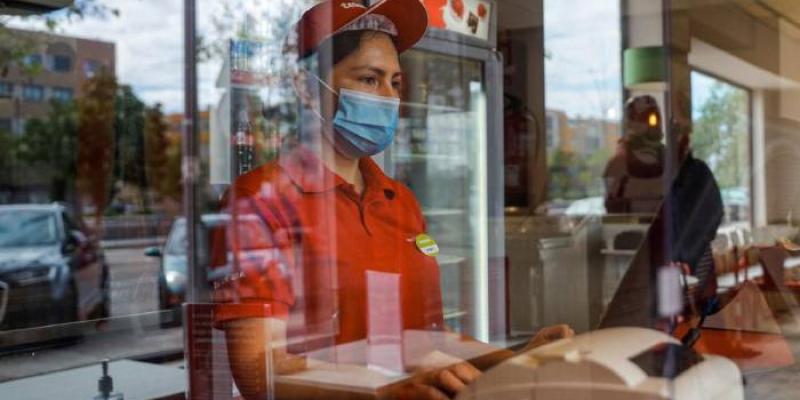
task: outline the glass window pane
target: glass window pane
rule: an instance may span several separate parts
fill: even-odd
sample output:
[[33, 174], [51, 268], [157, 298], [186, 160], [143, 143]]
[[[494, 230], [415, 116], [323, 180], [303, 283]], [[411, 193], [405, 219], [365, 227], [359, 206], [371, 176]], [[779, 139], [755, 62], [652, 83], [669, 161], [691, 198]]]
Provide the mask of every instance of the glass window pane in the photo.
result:
[[800, 243], [798, 226], [800, 101], [800, 16], [791, 2], [772, 0], [663, 1], [659, 0], [168, 0], [83, 0], [71, 2], [0, 1], [0, 398], [51, 398], [55, 387], [63, 398], [437, 398], [518, 399], [650, 397], [655, 398], [765, 399], [790, 397], [795, 391]]
[[749, 223], [751, 219], [751, 150], [750, 94], [747, 90], [698, 72], [692, 72], [693, 113], [694, 127], [693, 150], [699, 158], [707, 160], [720, 188], [728, 222], [740, 222]]
[[44, 97], [44, 87], [41, 85], [29, 84], [23, 85], [23, 100], [30, 102], [39, 102], [43, 101]]
[[0, 97], [5, 98], [9, 98], [13, 96], [14, 92], [14, 86], [12, 83], [6, 82], [0, 82]]
[[53, 55], [52, 58], [52, 67], [53, 71], [60, 72], [70, 72], [72, 65], [72, 60], [69, 56], [61, 55]]
[[[179, 287], [180, 261], [160, 257], [172, 224], [181, 213], [181, 118], [183, 107], [181, 22], [163, 24], [150, 17], [156, 6], [163, 17], [181, 19], [181, 2], [144, 2], [133, 7], [124, 2], [104, 1], [77, 2], [70, 8], [42, 14], [41, 7], [28, 16], [6, 15], [7, 5], [0, 6], [0, 76], [0, 269], [0, 371], [0, 398], [18, 397], [19, 389], [9, 396], [4, 385], [8, 381], [26, 383], [32, 376], [55, 377], [60, 372], [86, 367], [89, 385], [75, 382], [63, 386], [62, 397], [95, 397], [98, 377], [102, 376], [101, 360], [111, 359], [110, 372], [125, 397], [142, 398], [180, 393], [184, 385], [157, 388], [152, 396], [127, 389], [118, 361], [158, 353], [172, 359], [183, 354], [179, 308], [182, 297], [163, 295], [168, 270], [172, 287]], [[24, 383], [23, 395], [34, 398], [46, 396], [40, 390], [60, 385]]]

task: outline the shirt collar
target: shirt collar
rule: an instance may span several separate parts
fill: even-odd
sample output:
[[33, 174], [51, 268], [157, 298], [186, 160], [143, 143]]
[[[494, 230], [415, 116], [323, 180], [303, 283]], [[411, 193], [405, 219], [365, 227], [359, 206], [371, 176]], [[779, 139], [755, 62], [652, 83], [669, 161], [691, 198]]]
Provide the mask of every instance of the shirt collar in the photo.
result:
[[[317, 193], [329, 191], [343, 185], [347, 185], [346, 181], [325, 166], [314, 152], [305, 146], [301, 145], [281, 155], [278, 162], [281, 168], [295, 185], [299, 187], [301, 191], [308, 193]], [[395, 197], [395, 191], [391, 179], [387, 177], [376, 163], [369, 157], [362, 157], [359, 162], [359, 168], [364, 178], [367, 193], [365, 197], [369, 196], [372, 192], [379, 191], [380, 195], [390, 199]]]

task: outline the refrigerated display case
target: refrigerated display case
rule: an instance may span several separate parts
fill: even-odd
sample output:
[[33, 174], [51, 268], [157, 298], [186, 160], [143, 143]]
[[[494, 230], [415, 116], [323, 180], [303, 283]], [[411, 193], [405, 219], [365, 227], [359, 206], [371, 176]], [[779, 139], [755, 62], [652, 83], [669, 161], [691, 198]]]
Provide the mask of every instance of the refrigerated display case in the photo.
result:
[[288, 105], [282, 103], [274, 104], [272, 97], [286, 97], [285, 93], [277, 93], [282, 89], [279, 80], [279, 50], [262, 42], [243, 39], [230, 39], [228, 43], [221, 68], [216, 81], [216, 88], [220, 93], [219, 100], [210, 113], [211, 142], [210, 151], [210, 184], [224, 186], [230, 183], [238, 176], [277, 157], [280, 145], [280, 126], [274, 122], [287, 113]]
[[400, 55], [406, 83], [400, 123], [394, 144], [378, 159], [388, 175], [407, 185], [415, 194], [423, 210], [429, 234], [438, 242], [441, 250], [438, 260], [440, 266], [445, 320], [449, 327], [459, 332], [487, 341], [505, 331], [505, 265], [503, 242], [502, 115], [501, 61], [493, 45], [493, 37], [486, 40], [442, 29], [430, 28], [424, 39], [415, 48]]

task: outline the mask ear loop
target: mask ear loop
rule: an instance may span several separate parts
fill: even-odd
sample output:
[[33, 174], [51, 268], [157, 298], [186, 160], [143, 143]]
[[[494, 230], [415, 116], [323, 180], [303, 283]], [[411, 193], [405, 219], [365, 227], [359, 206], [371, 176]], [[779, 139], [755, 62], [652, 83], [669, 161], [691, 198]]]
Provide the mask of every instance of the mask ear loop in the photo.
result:
[[[299, 68], [307, 74], [311, 76], [320, 83], [335, 96], [339, 97], [339, 94], [330, 86], [323, 80], [318, 76], [307, 69], [302, 67]], [[329, 123], [328, 119], [322, 116], [321, 112], [312, 106], [307, 107], [321, 120], [326, 123]]]

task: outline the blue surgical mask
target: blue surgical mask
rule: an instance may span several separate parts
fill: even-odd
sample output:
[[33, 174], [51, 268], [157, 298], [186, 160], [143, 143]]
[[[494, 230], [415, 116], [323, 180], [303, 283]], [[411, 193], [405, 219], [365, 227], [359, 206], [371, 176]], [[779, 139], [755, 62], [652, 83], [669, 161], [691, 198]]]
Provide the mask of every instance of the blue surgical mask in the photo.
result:
[[[352, 159], [375, 155], [385, 150], [393, 141], [399, 118], [399, 109], [400, 101], [396, 98], [379, 96], [357, 91], [341, 88], [338, 94], [338, 106], [332, 122], [334, 133], [334, 144], [339, 152]], [[320, 82], [329, 90], [335, 93], [325, 82], [314, 74], [310, 74]], [[320, 114], [320, 118], [324, 119]]]
[[385, 150], [393, 141], [399, 118], [400, 99], [378, 96], [346, 89], [340, 89], [338, 100], [338, 108], [333, 120], [333, 125], [336, 135], [335, 140], [337, 149], [349, 157], [356, 158], [375, 155]]

